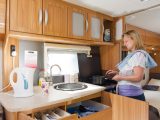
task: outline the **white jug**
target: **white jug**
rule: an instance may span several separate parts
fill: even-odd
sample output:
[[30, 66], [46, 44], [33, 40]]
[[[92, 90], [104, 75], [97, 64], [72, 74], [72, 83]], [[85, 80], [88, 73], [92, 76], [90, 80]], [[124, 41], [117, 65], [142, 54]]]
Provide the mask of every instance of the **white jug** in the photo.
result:
[[[14, 92], [14, 97], [28, 97], [33, 95], [33, 83], [35, 68], [27, 68], [23, 67], [25, 68], [15, 68], [10, 74], [10, 84], [12, 85]], [[16, 72], [17, 76], [17, 80], [15, 83], [13, 80], [13, 76]]]

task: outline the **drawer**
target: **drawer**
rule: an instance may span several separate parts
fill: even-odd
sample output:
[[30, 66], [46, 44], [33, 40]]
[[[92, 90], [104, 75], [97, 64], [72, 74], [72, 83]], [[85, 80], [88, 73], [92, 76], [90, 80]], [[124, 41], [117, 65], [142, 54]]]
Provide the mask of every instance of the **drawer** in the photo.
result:
[[[28, 113], [28, 115], [24, 113], [19, 113], [18, 118], [18, 120], [51, 120], [49, 119], [54, 120], [78, 120], [78, 118], [76, 114], [74, 114], [72, 115], [63, 110], [59, 108], [55, 108], [57, 109], [47, 111], [43, 113], [42, 112], [38, 112], [33, 115], [33, 116], [35, 117], [31, 117], [32, 115], [29, 115]], [[41, 118], [39, 117], [41, 119], [36, 119], [36, 116], [41, 116]], [[53, 119], [54, 118], [56, 119]]]
[[69, 105], [68, 108], [77, 108], [77, 106], [81, 105], [87, 107], [87, 108], [91, 107], [92, 109], [95, 108], [97, 109], [95, 110], [99, 112], [93, 112], [95, 113], [91, 114], [81, 117], [79, 117], [79, 119], [77, 114], [70, 114], [70, 113], [63, 110], [59, 108], [56, 108], [52, 110], [48, 110], [44, 112], [38, 112], [32, 115], [31, 114], [19, 113], [18, 118], [18, 120], [38, 120], [34, 117], [30, 117], [33, 116], [39, 116], [37, 115], [41, 116], [41, 119], [37, 119], [40, 120], [48, 120], [49, 116], [47, 115], [50, 115], [57, 116], [57, 120], [112, 120], [112, 111], [111, 107], [105, 105], [94, 101], [89, 100], [87, 101], [82, 102], [75, 104]]
[[89, 100], [87, 101], [86, 101], [75, 104], [70, 105], [67, 110], [71, 113], [72, 111], [72, 109], [76, 109], [77, 111], [77, 108], [79, 113], [79, 109], [83, 109], [82, 108], [78, 108], [78, 106], [83, 106], [81, 107], [85, 106], [88, 110], [90, 107], [91, 111], [97, 111], [99, 112], [94, 112], [91, 114], [84, 116], [83, 115], [82, 113], [82, 116], [84, 117], [79, 117], [78, 119], [81, 120], [112, 120], [112, 111], [111, 107], [105, 105], [94, 101]]

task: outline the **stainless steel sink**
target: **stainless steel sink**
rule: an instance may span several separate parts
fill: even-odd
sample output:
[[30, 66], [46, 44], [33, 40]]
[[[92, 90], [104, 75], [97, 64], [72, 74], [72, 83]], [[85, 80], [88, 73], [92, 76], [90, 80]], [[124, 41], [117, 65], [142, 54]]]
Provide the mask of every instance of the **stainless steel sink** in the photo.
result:
[[53, 87], [58, 90], [69, 91], [81, 90], [87, 88], [87, 85], [86, 85], [82, 83], [64, 83], [56, 85]]

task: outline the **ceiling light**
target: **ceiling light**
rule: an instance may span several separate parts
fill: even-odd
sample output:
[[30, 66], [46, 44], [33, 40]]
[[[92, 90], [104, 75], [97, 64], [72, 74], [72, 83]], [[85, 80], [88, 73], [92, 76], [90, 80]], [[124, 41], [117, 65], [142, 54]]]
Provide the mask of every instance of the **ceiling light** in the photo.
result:
[[155, 56], [158, 54], [154, 53]]
[[155, 50], [155, 48], [152, 48], [152, 50]]

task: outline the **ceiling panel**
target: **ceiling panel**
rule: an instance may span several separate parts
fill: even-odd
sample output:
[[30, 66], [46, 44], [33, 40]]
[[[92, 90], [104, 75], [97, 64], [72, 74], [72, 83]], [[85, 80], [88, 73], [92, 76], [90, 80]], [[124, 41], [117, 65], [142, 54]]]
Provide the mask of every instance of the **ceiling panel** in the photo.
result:
[[63, 0], [67, 2], [68, 2], [81, 6], [94, 10], [98, 11], [111, 16], [115, 17], [125, 15], [136, 11], [139, 10], [145, 9], [150, 7], [153, 6], [160, 4], [160, 0], [149, 0], [145, 2], [141, 2], [141, 0]]

